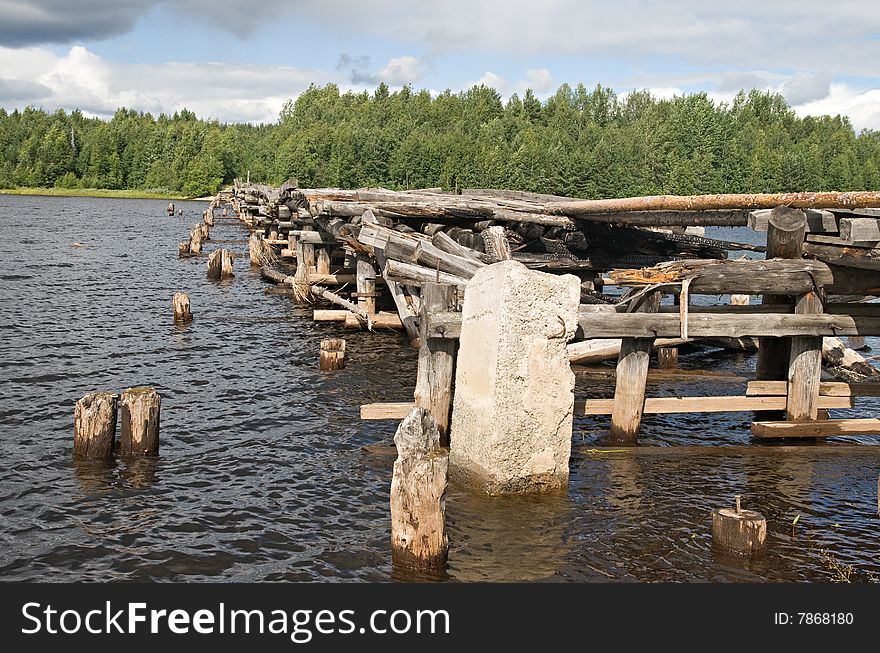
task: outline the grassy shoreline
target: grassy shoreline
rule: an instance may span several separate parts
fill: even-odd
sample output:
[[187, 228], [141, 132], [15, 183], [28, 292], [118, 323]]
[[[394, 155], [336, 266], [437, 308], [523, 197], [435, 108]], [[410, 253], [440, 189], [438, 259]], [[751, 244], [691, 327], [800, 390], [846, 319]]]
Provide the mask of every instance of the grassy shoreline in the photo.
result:
[[0, 195], [19, 195], [42, 196], [79, 197], [138, 199], [152, 199], [183, 200], [196, 199], [177, 194], [128, 189], [115, 190], [111, 189], [84, 189], [19, 187], [11, 189], [0, 189]]

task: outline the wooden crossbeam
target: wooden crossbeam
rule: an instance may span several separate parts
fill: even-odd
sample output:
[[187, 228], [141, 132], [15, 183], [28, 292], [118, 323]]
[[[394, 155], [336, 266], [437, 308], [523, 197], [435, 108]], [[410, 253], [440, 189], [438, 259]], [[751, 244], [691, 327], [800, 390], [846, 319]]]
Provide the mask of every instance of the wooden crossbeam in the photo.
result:
[[751, 429], [752, 435], [758, 438], [800, 437], [818, 437], [880, 435], [880, 419], [870, 418], [857, 419], [822, 420], [801, 422], [779, 421], [764, 421], [754, 422]]
[[[856, 383], [834, 382], [820, 382], [820, 396], [837, 397], [873, 397], [880, 396], [880, 383]], [[787, 381], [764, 381], [749, 381], [746, 392], [747, 396], [781, 396], [787, 394]]]

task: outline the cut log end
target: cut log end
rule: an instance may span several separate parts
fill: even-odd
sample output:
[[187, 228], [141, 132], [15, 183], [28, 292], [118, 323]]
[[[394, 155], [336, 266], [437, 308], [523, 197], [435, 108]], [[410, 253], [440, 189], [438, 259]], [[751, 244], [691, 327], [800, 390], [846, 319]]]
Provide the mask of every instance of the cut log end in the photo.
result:
[[74, 417], [74, 438], [73, 457], [77, 460], [92, 460], [105, 459], [112, 456], [115, 441], [117, 414], [118, 395], [110, 392], [94, 392], [86, 395], [76, 402]]
[[321, 341], [320, 348], [319, 370], [330, 370], [345, 369], [346, 341], [343, 339], [326, 339]]
[[187, 293], [178, 292], [174, 294], [172, 301], [174, 314], [174, 321], [178, 324], [187, 324], [191, 322], [193, 318], [190, 305], [190, 299]]
[[766, 519], [759, 512], [748, 510], [738, 510], [734, 508], [723, 508], [712, 511], [712, 527], [713, 545], [721, 551], [745, 556], [752, 556], [760, 554], [766, 549], [767, 529]]
[[120, 456], [156, 456], [159, 452], [159, 430], [161, 398], [157, 391], [150, 387], [133, 387], [125, 390], [122, 394], [119, 402], [121, 410], [121, 423]]

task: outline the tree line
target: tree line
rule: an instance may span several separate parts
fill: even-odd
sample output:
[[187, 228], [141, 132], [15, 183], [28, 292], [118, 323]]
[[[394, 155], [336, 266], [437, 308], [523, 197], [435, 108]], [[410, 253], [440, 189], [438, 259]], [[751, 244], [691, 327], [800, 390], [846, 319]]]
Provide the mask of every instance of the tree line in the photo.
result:
[[436, 96], [407, 87], [392, 93], [383, 83], [372, 93], [341, 93], [336, 85], [312, 86], [284, 106], [276, 123], [269, 125], [227, 124], [200, 119], [186, 109], [169, 116], [119, 109], [109, 121], [84, 116], [81, 111], [0, 110], [0, 186], [135, 189], [200, 196], [213, 193], [239, 176], [275, 184], [294, 177], [301, 187], [506, 188], [588, 198], [635, 195], [880, 189], [880, 132], [864, 130], [857, 134], [848, 119], [842, 116], [798, 117], [779, 94], [755, 91], [739, 93], [730, 103], [716, 103], [703, 92], [660, 100], [644, 90], [621, 95], [607, 88], [563, 85], [543, 103], [529, 90], [504, 102], [497, 91], [480, 85], [459, 93], [448, 91]]

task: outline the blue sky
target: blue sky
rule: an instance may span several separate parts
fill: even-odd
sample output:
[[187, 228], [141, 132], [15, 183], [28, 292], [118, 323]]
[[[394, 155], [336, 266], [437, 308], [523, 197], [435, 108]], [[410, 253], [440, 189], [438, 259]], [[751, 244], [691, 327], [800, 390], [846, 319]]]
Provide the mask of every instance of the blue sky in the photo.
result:
[[117, 106], [167, 113], [186, 106], [201, 116], [228, 121], [273, 122], [283, 104], [311, 84], [335, 83], [344, 89], [370, 90], [381, 80], [396, 88], [404, 84], [435, 91], [464, 89], [478, 82], [493, 86], [505, 97], [532, 88], [543, 99], [562, 83], [611, 86], [619, 92], [648, 88], [658, 97], [703, 90], [719, 102], [728, 100], [742, 87], [782, 92], [799, 114], [844, 113], [857, 128], [880, 129], [880, 3], [874, 1], [742, 0], [738, 2], [630, 0], [548, 0], [538, 3], [519, 0], [450, 0], [426, 3], [398, 0], [253, 0], [249, 1], [193, 0], [0, 0], [0, 107], [79, 108], [96, 115], [111, 115]]

